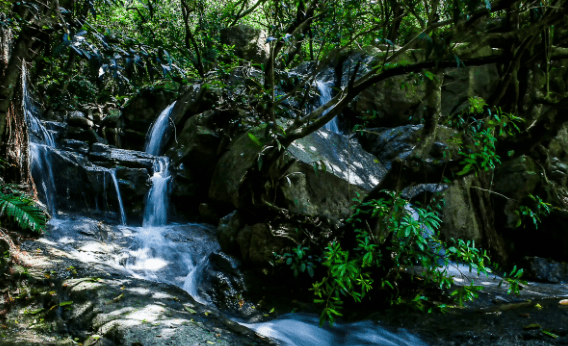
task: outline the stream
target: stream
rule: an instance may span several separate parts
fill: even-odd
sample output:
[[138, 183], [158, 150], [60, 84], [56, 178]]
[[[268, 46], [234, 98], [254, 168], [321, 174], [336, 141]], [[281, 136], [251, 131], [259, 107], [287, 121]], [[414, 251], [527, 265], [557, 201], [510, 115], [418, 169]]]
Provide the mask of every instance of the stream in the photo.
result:
[[[58, 248], [72, 254], [83, 262], [106, 266], [119, 275], [174, 285], [189, 293], [196, 301], [207, 306], [215, 305], [211, 298], [201, 295], [200, 286], [203, 282], [201, 275], [210, 255], [220, 249], [213, 226], [205, 224], [178, 224], [169, 221], [169, 197], [172, 187], [169, 157], [162, 156], [164, 148], [162, 141], [170, 127], [170, 114], [174, 104], [166, 108], [159, 116], [150, 130], [145, 147], [146, 154], [154, 156], [150, 180], [151, 187], [146, 198], [142, 227], [130, 224], [125, 214], [121, 193], [115, 169], [103, 169], [105, 178], [112, 182], [115, 194], [104, 193], [104, 198], [115, 198], [117, 207], [115, 225], [108, 225], [108, 231], [99, 235], [85, 229], [85, 225], [96, 225], [99, 221], [92, 218], [57, 212], [53, 166], [50, 153], [58, 147], [50, 133], [32, 111], [32, 103], [25, 89], [26, 115], [32, 136], [30, 142], [33, 175], [41, 198], [52, 214], [46, 241], [54, 243]], [[240, 324], [284, 345], [292, 346], [363, 345], [427, 345], [422, 340], [404, 329], [391, 330], [381, 327], [379, 323], [369, 320], [352, 323], [337, 322], [333, 328], [319, 328], [319, 316], [302, 313], [289, 313], [267, 322], [253, 323], [237, 320]], [[531, 287], [532, 296], [542, 298], [561, 295], [566, 289], [558, 286], [556, 290], [534, 283]], [[317, 87], [321, 94], [320, 105], [331, 98], [329, 85], [318, 82]], [[326, 125], [328, 131], [340, 134], [336, 118]], [[496, 286], [496, 280], [475, 277], [485, 286]], [[82, 234], [87, 234], [101, 241], [82, 241]]]

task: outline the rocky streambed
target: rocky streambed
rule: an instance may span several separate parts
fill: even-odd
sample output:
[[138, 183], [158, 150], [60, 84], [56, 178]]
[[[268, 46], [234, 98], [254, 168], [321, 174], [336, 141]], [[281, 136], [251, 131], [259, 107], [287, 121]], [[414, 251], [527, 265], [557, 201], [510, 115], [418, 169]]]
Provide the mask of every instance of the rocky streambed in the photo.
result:
[[[469, 276], [479, 284], [487, 287], [475, 303], [463, 309], [451, 309], [445, 314], [438, 313], [428, 314], [395, 307], [375, 312], [361, 310], [353, 315], [354, 321], [340, 322], [330, 329], [317, 327], [317, 315], [294, 310], [302, 306], [296, 302], [281, 302], [276, 309], [244, 302], [236, 309], [250, 310], [239, 317], [215, 306], [221, 303], [211, 282], [207, 280], [207, 270], [202, 269], [193, 281], [198, 302], [183, 288], [189, 273], [179, 272], [174, 262], [166, 265], [172, 275], [162, 282], [140, 278], [143, 274], [128, 266], [128, 253], [140, 249], [136, 244], [136, 228], [105, 225], [94, 220], [82, 218], [53, 221], [48, 235], [39, 239], [26, 241], [21, 248], [20, 260], [27, 268], [31, 289], [20, 288], [12, 293], [11, 309], [1, 327], [2, 345], [265, 345], [273, 344], [296, 345], [568, 345], [568, 306], [559, 305], [559, 300], [568, 297], [568, 286], [564, 284], [529, 283], [518, 296], [506, 295], [507, 285], [500, 287], [494, 278]], [[215, 228], [176, 225], [168, 233], [173, 245], [188, 249], [188, 253], [203, 257], [203, 250], [215, 254], [216, 248], [199, 245], [215, 241]], [[298, 297], [299, 300], [309, 301], [311, 297]]]

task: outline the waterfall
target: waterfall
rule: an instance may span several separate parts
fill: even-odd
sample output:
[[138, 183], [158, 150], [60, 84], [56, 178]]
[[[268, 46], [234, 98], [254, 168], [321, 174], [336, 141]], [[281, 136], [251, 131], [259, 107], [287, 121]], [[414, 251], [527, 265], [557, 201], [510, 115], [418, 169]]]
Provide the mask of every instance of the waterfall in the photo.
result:
[[[331, 93], [332, 89], [331, 88], [331, 82], [325, 83], [320, 80], [316, 81], [316, 86], [320, 94], [319, 106], [323, 105], [332, 99]], [[329, 131], [338, 134], [342, 134], [338, 127], [337, 116], [324, 125], [324, 128]], [[322, 116], [328, 113], [331, 110], [329, 109], [322, 114]]]
[[145, 146], [145, 152], [149, 154], [157, 156], [161, 154], [162, 148], [164, 144], [162, 141], [165, 133], [168, 128], [170, 120], [170, 115], [176, 102], [174, 102], [165, 109], [162, 112], [151, 128], [149, 137]]
[[57, 215], [56, 200], [56, 190], [54, 177], [52, 167], [52, 162], [50, 152], [56, 145], [53, 137], [41, 122], [35, 115], [35, 107], [29, 94], [27, 83], [27, 72], [25, 64], [22, 64], [22, 73], [21, 75], [23, 100], [22, 101], [24, 114], [28, 127], [29, 137], [30, 163], [33, 178], [39, 193], [43, 196], [44, 202], [53, 218]]
[[114, 168], [113, 170], [109, 170], [109, 172], [112, 178], [119, 204], [120, 213], [121, 219], [121, 223], [122, 225], [126, 225], [126, 216], [125, 212], [122, 198], [118, 182], [116, 175], [116, 171]]
[[[169, 170], [170, 164], [170, 158], [163, 156], [159, 156], [162, 152], [170, 115], [175, 101], [161, 113], [151, 129], [145, 148], [146, 153], [155, 155], [153, 166], [152, 185], [147, 197], [143, 220], [143, 227], [136, 229], [136, 235], [130, 251], [130, 256], [126, 263], [126, 268], [133, 276], [158, 281], [167, 282], [181, 287], [189, 293], [198, 301], [205, 303], [198, 295], [198, 274], [211, 253], [219, 250], [219, 245], [216, 241], [212, 241], [211, 229], [205, 226], [196, 224], [180, 225], [168, 225], [169, 198], [171, 178]], [[199, 246], [194, 249], [188, 248], [186, 244], [175, 239], [186, 239], [189, 235]]]
[[[157, 157], [154, 162], [153, 167], [152, 185], [147, 198], [143, 221], [143, 227], [164, 226], [167, 224], [169, 196], [169, 184], [170, 180], [169, 167], [170, 162], [168, 157]], [[160, 155], [164, 144], [163, 138], [168, 128], [170, 115], [175, 103], [174, 102], [164, 109], [151, 128], [149, 137], [145, 146], [146, 153], [153, 155]]]
[[143, 221], [143, 227], [161, 226], [165, 226], [167, 223], [169, 196], [169, 184], [170, 180], [169, 169], [169, 158], [165, 157], [157, 157], [153, 165], [154, 172], [152, 178], [151, 176], [152, 185], [147, 198]]
[[55, 217], [57, 213], [56, 204], [56, 190], [50, 155], [49, 146], [43, 144], [32, 142], [31, 139], [29, 144], [30, 154], [30, 164], [33, 178], [37, 189], [40, 194], [40, 197], [43, 197], [44, 202], [52, 217]]

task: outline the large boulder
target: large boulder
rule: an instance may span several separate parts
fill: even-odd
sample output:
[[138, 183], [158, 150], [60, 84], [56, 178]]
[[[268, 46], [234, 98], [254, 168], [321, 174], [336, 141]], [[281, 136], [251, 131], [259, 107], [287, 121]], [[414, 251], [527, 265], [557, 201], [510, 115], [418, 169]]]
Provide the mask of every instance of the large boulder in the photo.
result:
[[199, 175], [210, 176], [217, 159], [219, 147], [221, 140], [219, 135], [211, 121], [214, 115], [214, 111], [207, 111], [190, 117], [186, 122], [181, 132], [177, 136], [177, 141], [176, 148], [178, 148], [178, 154], [175, 158], [176, 162], [181, 162], [185, 164], [187, 168]]
[[257, 271], [267, 274], [270, 267], [275, 258], [274, 253], [279, 253], [284, 249], [295, 245], [294, 241], [286, 237], [279, 236], [267, 223], [258, 223], [251, 225], [247, 225], [242, 229], [239, 232], [236, 240], [240, 250], [241, 258], [244, 262], [248, 264]]
[[[362, 92], [352, 101], [344, 112], [350, 117], [355, 116], [368, 118], [372, 127], [378, 126], [393, 127], [405, 125], [414, 120], [418, 120], [422, 117], [425, 106], [425, 98], [426, 94], [425, 83], [410, 79], [405, 75], [393, 77], [375, 84]], [[419, 50], [410, 50], [397, 58], [392, 63], [397, 63], [403, 61], [407, 61], [412, 63], [419, 62], [424, 53]], [[370, 64], [379, 63], [384, 52], [377, 50], [374, 54], [374, 59], [371, 59]], [[351, 63], [354, 67], [356, 62]]]
[[230, 204], [237, 209], [241, 206], [241, 187], [244, 182], [247, 172], [256, 162], [263, 147], [252, 141], [247, 134], [243, 134], [233, 141], [230, 146], [228, 151], [220, 158], [215, 167], [208, 193], [210, 199], [217, 202]]
[[350, 208], [353, 204], [353, 198], [364, 195], [378, 184], [387, 171], [383, 164], [377, 161], [373, 155], [365, 151], [356, 140], [324, 130], [320, 130], [310, 135], [295, 141], [288, 149], [291, 159], [295, 161], [284, 174], [279, 185], [282, 197], [282, 205], [294, 213], [315, 217], [322, 216], [335, 219], [346, 218], [351, 212]]
[[73, 111], [71, 112], [70, 112], [67, 118], [67, 122], [70, 126], [74, 126], [84, 128], [91, 128], [94, 126], [94, 122], [92, 120], [88, 119], [86, 115], [82, 112], [78, 111]]
[[[363, 148], [367, 151], [375, 155], [379, 161], [389, 170], [394, 159], [407, 159], [423, 138], [423, 125], [406, 125], [404, 126], [389, 128], [371, 128], [361, 133], [357, 132], [357, 137]], [[458, 154], [456, 145], [450, 145], [452, 136], [456, 133], [452, 129], [442, 126], [438, 126], [437, 135], [429, 156], [430, 159], [441, 160], [445, 158], [454, 157]]]
[[257, 29], [247, 25], [239, 25], [221, 30], [221, 43], [231, 46], [235, 45], [235, 54], [240, 58], [260, 64], [266, 62], [270, 55], [270, 50], [269, 45], [267, 42], [267, 33], [263, 30]]
[[515, 229], [520, 218], [517, 212], [523, 201], [529, 194], [535, 194], [535, 190], [541, 181], [540, 175], [537, 173], [539, 169], [535, 160], [528, 156], [523, 156], [508, 162], [499, 167], [495, 172], [494, 189], [496, 192], [507, 197], [506, 199], [497, 200], [497, 206], [501, 207], [505, 217], [502, 224], [506, 228], [511, 229]]
[[[347, 216], [354, 197], [372, 189], [386, 173], [386, 169], [370, 154], [363, 150], [357, 141], [322, 129], [304, 138], [297, 140], [289, 147], [287, 160], [294, 161], [281, 177], [272, 177], [276, 182], [282, 198], [280, 205], [294, 213], [310, 216], [324, 216], [339, 219]], [[250, 168], [258, 163], [262, 147], [253, 141], [246, 133], [232, 142], [228, 151], [221, 157], [216, 166], [208, 195], [212, 200], [229, 204], [239, 209], [243, 204], [241, 187]], [[257, 136], [261, 136], [262, 131], [256, 131]]]
[[[469, 97], [480, 97], [486, 100], [495, 92], [495, 88], [499, 79], [499, 74], [495, 63], [478, 66], [464, 66], [460, 68], [449, 68], [444, 70], [444, 81], [442, 87], [442, 97], [441, 102], [443, 116], [447, 116], [462, 110], [467, 104]], [[496, 54], [495, 50], [489, 47], [486, 47], [476, 52], [475, 57]]]
[[554, 283], [568, 282], [568, 263], [564, 262], [558, 262], [548, 259], [540, 257], [525, 257], [523, 261], [524, 266], [526, 269], [526, 275], [529, 279]]
[[[269, 177], [275, 184], [276, 198], [274, 202], [277, 207], [285, 209], [295, 218], [306, 220], [326, 220], [326, 224], [333, 225], [350, 215], [353, 201], [358, 195], [362, 197], [379, 182], [387, 170], [370, 154], [364, 151], [356, 140], [324, 130], [320, 130], [294, 142], [287, 150], [288, 154], [284, 159], [288, 168], [281, 176]], [[294, 247], [298, 244], [297, 233], [293, 231], [298, 228], [291, 219], [258, 221], [264, 216], [237, 211], [221, 219], [218, 229], [218, 238], [223, 251], [235, 255], [257, 271], [267, 273], [274, 259], [273, 252], [280, 253], [287, 248]], [[258, 164], [258, 159], [263, 147], [255, 142], [263, 141], [262, 130], [253, 131], [256, 141], [245, 133], [232, 142], [228, 150], [219, 160], [216, 166], [209, 192], [210, 199], [215, 202], [228, 204], [237, 209], [247, 209], [250, 201], [244, 200], [249, 192], [243, 186], [249, 168]]]
[[472, 184], [474, 179], [473, 175], [455, 180], [444, 192], [443, 196], [445, 200], [445, 203], [441, 214], [443, 222], [440, 228], [440, 232], [443, 238], [447, 240], [454, 239], [460, 239], [473, 240], [478, 244], [483, 244], [485, 240], [484, 235], [479, 223], [476, 213], [477, 206], [471, 190]]

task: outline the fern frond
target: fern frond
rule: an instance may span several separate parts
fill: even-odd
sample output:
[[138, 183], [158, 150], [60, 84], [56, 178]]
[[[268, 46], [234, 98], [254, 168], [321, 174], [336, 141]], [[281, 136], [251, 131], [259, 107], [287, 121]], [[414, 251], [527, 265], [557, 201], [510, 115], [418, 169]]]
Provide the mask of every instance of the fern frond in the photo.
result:
[[39, 232], [45, 231], [45, 228], [47, 217], [43, 211], [35, 205], [33, 200], [25, 196], [19, 196], [11, 194], [6, 194], [0, 193], [0, 216], [4, 214], [16, 221], [21, 228]]

